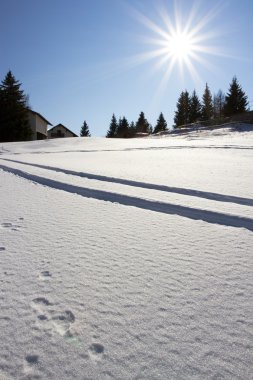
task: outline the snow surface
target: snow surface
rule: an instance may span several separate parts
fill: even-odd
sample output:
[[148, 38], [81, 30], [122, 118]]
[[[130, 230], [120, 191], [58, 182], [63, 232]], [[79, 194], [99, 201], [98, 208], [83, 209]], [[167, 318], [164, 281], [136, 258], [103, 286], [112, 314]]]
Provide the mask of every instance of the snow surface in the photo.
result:
[[0, 359], [0, 379], [199, 379], [253, 379], [253, 214], [253, 132], [250, 127], [243, 132], [232, 132], [227, 129], [197, 132], [182, 136], [167, 136], [126, 140], [95, 138], [75, 138], [19, 143], [0, 144], [0, 310], [1, 352]]

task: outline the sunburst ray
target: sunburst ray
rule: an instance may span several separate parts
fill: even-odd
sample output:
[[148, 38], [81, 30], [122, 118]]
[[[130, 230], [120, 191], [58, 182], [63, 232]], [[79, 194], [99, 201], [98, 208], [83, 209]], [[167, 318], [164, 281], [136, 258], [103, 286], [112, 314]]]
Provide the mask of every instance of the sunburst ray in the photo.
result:
[[178, 70], [182, 77], [186, 72], [190, 74], [193, 80], [200, 80], [197, 70], [197, 65], [202, 65], [210, 69], [212, 66], [204, 56], [207, 55], [215, 55], [225, 57], [225, 53], [215, 45], [211, 45], [212, 41], [219, 36], [219, 32], [209, 28], [211, 22], [218, 14], [222, 8], [220, 4], [214, 7], [207, 13], [201, 15], [200, 8], [200, 2], [195, 3], [186, 17], [180, 11], [175, 1], [173, 20], [164, 6], [158, 9], [158, 14], [160, 17], [161, 22], [157, 23], [134, 8], [133, 12], [138, 21], [144, 25], [146, 29], [150, 32], [150, 36], [145, 36], [142, 40], [145, 44], [149, 44], [151, 48], [147, 51], [139, 54], [136, 61], [143, 62], [150, 60], [157, 60], [156, 68], [165, 66], [165, 73], [163, 76], [163, 81], [168, 81], [174, 70]]

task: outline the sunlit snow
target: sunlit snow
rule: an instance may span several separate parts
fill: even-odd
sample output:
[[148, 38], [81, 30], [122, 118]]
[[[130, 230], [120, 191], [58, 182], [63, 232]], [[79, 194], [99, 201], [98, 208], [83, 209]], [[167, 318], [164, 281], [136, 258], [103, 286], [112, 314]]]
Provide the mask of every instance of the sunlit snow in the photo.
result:
[[0, 283], [0, 329], [1, 333], [0, 380], [53, 379], [201, 379], [251, 379], [253, 372], [253, 258], [252, 254], [253, 240], [253, 128], [238, 126], [239, 132], [227, 128], [176, 136], [129, 139], [75, 138], [30, 142], [0, 144]]

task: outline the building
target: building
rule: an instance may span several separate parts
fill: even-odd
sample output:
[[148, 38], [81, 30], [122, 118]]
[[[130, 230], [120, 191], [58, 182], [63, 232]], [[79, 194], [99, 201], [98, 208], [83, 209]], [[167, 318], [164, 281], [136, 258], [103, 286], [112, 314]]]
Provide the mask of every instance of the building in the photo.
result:
[[76, 134], [63, 125], [61, 124], [59, 124], [49, 129], [47, 133], [48, 139], [55, 138], [75, 137], [79, 137]]
[[47, 131], [48, 125], [52, 126], [53, 125], [40, 114], [37, 112], [30, 110], [28, 110], [29, 125], [30, 125], [32, 131], [32, 135], [31, 139], [34, 140], [38, 140], [47, 139]]
[[239, 114], [232, 115], [231, 118], [230, 116], [231, 121], [238, 122], [240, 122], [252, 124], [253, 122], [253, 111], [246, 111], [246, 112]]

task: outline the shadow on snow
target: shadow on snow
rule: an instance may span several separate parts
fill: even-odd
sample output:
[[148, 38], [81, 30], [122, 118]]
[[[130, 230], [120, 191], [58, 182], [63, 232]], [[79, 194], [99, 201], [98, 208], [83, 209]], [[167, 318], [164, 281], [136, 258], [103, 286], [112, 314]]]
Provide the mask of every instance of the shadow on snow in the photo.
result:
[[253, 206], [253, 199], [240, 197], [229, 195], [225, 195], [217, 193], [201, 191], [192, 189], [181, 188], [162, 185], [153, 184], [124, 179], [93, 174], [82, 172], [78, 172], [66, 169], [58, 168], [55, 167], [37, 164], [33, 164], [16, 160], [7, 159], [3, 159], [3, 160], [22, 164], [62, 173], [66, 174], [94, 180], [102, 181], [124, 185], [147, 189], [156, 190], [164, 192], [168, 192], [175, 193], [188, 196], [198, 197], [221, 202], [227, 202], [234, 203], [242, 205]]
[[131, 206], [146, 210], [173, 215], [176, 215], [188, 218], [194, 220], [200, 220], [214, 224], [243, 228], [253, 231], [253, 219], [211, 211], [198, 209], [184, 206], [161, 202], [148, 200], [136, 197], [118, 194], [101, 190], [97, 190], [71, 185], [72, 184], [63, 183], [50, 179], [27, 173], [18, 169], [11, 168], [0, 164], [0, 169], [10, 173], [12, 173], [26, 179], [48, 187], [80, 195], [84, 197], [115, 203], [127, 206]]

